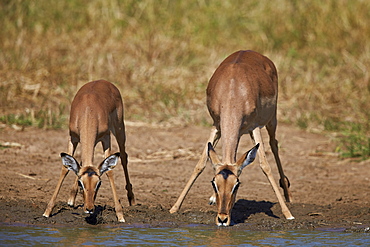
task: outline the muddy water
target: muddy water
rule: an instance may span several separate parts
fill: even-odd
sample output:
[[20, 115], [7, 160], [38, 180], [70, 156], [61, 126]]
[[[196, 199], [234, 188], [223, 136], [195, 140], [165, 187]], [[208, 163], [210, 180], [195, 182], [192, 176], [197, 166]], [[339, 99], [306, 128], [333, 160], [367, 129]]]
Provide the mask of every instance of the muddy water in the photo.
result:
[[236, 246], [320, 246], [324, 245], [335, 246], [370, 246], [370, 239], [368, 233], [347, 233], [339, 229], [307, 231], [251, 231], [239, 230], [231, 228], [221, 228], [205, 226], [190, 226], [179, 228], [160, 228], [138, 227], [126, 227], [122, 228], [116, 227], [83, 228], [53, 227], [2, 225], [0, 228], [0, 246], [37, 246], [41, 245], [64, 246], [133, 246], [143, 246], [147, 245], [154, 246]]

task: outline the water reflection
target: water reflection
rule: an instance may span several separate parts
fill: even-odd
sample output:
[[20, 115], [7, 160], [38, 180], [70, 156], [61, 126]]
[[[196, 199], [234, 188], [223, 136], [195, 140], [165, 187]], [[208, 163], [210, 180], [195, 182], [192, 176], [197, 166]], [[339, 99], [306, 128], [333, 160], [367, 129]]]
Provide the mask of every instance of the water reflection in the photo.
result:
[[[66, 228], [62, 227], [64, 228], [53, 228], [52, 231], [54, 232], [53, 237], [60, 239], [59, 244], [63, 246], [68, 246], [66, 245], [72, 244], [78, 246], [84, 245], [87, 246], [86, 243], [91, 239], [96, 239], [101, 234], [108, 235], [105, 229], [85, 228]], [[90, 245], [93, 246], [95, 245]]]
[[39, 245], [68, 246], [96, 246], [100, 245], [109, 246], [140, 246], [144, 245], [159, 246], [250, 246], [320, 246], [324, 245], [337, 246], [370, 246], [370, 239], [368, 233], [351, 233], [319, 231], [251, 231], [239, 230], [234, 227], [224, 228], [220, 228], [213, 226], [201, 226], [178, 228], [156, 228], [108, 227], [73, 228], [61, 227], [35, 227], [13, 226], [0, 225], [0, 234], [1, 246], [22, 246]]

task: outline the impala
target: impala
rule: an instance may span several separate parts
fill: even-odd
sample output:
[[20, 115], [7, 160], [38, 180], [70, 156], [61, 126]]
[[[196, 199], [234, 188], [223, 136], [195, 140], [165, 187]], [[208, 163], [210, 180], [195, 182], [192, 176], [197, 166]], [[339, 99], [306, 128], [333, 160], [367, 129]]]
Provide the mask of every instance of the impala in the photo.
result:
[[[205, 168], [208, 156], [216, 173], [212, 182], [214, 193], [210, 200], [210, 204], [217, 203], [218, 209], [216, 224], [220, 226], [228, 226], [231, 222], [231, 212], [239, 184], [239, 177], [243, 168], [254, 160], [258, 151], [260, 167], [268, 179], [281, 206], [283, 215], [288, 219], [294, 219], [285, 203], [273, 176], [265, 155], [265, 151], [260, 129], [265, 126], [268, 132], [270, 140], [269, 142], [280, 174], [280, 185], [283, 189], [286, 201], [292, 200], [289, 188], [289, 181], [283, 171], [278, 152], [278, 143], [275, 137], [277, 125], [276, 111], [277, 109], [278, 79], [276, 67], [270, 59], [254, 51], [237, 51], [229, 56], [219, 65], [210, 80], [207, 89], [207, 106], [213, 121], [213, 126], [208, 141], [198, 162], [185, 187], [176, 202], [170, 210], [171, 213], [177, 212], [180, 208], [185, 197], [195, 181]], [[245, 154], [236, 162], [236, 155], [240, 137], [244, 134], [250, 134], [252, 139], [257, 145]], [[222, 143], [222, 163], [218, 158], [213, 148], [221, 137]]]
[[[54, 194], [48, 204], [43, 216], [49, 217], [55, 204], [55, 201], [64, 180], [69, 171], [72, 170], [77, 176], [76, 180], [72, 188], [68, 203], [70, 206], [74, 206], [78, 187], [82, 190], [84, 201], [84, 212], [92, 214], [94, 211], [94, 202], [101, 183], [101, 176], [106, 173], [111, 185], [117, 219], [121, 222], [125, 222], [122, 207], [118, 198], [114, 181], [112, 169], [116, 166], [119, 156], [124, 170], [128, 200], [130, 205], [135, 204], [135, 200], [130, 181], [127, 165], [127, 154], [125, 150], [125, 144], [126, 138], [123, 117], [123, 104], [120, 92], [112, 83], [102, 80], [98, 80], [86, 84], [80, 88], [73, 101], [71, 107], [69, 126], [69, 142], [68, 149], [69, 155], [64, 153], [61, 154], [63, 166]], [[98, 142], [102, 143], [105, 159], [97, 168], [93, 166], [94, 151], [95, 147]], [[111, 146], [110, 132], [114, 135], [117, 141], [120, 152], [110, 156]], [[73, 157], [78, 143], [81, 143], [81, 155], [82, 161], [80, 165]]]

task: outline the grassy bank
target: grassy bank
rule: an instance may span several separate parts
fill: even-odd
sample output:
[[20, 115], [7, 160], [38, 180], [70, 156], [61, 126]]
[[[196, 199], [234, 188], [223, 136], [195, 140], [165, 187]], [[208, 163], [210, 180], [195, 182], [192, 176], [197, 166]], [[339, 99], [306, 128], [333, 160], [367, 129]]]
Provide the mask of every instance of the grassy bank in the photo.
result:
[[66, 126], [70, 102], [77, 89], [88, 81], [103, 78], [113, 82], [120, 88], [125, 102], [125, 119], [152, 122], [162, 122], [198, 124], [209, 124], [210, 120], [205, 105], [205, 90], [208, 80], [219, 63], [229, 54], [240, 49], [250, 49], [261, 52], [271, 58], [277, 66], [280, 79], [279, 120], [295, 124], [308, 130], [336, 132], [339, 139], [338, 150], [345, 155], [370, 157], [370, 135], [369, 130], [370, 100], [370, 25], [370, 4], [364, 0], [297, 1], [293, 0], [213, 1], [129, 0], [125, 1], [111, 0], [77, 0], [61, 1], [31, 0], [7, 0], [0, 3], [0, 94], [0, 121], [8, 124], [31, 125], [47, 128], [60, 128]]

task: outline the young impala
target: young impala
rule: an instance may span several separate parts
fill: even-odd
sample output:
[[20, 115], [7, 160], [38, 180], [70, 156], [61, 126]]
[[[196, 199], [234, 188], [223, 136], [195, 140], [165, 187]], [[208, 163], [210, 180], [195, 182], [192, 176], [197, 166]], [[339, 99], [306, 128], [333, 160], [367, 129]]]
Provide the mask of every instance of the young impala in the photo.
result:
[[[71, 108], [69, 126], [69, 131], [70, 135], [68, 151], [70, 155], [63, 153], [61, 155], [63, 164], [61, 173], [54, 193], [43, 215], [49, 217], [54, 206], [56, 198], [64, 180], [70, 169], [77, 175], [76, 181], [73, 186], [71, 192], [68, 202], [69, 206], [74, 206], [77, 191], [79, 186], [83, 193], [84, 203], [84, 212], [92, 214], [95, 208], [94, 203], [101, 181], [101, 176], [106, 173], [110, 182], [113, 193], [116, 215], [119, 222], [125, 222], [122, 209], [117, 194], [112, 171], [120, 156], [126, 180], [126, 187], [128, 199], [130, 205], [135, 204], [135, 200], [130, 181], [127, 165], [127, 155], [125, 149], [125, 128], [123, 120], [123, 102], [119, 90], [112, 83], [102, 80], [87, 83], [78, 91], [72, 103]], [[98, 141], [102, 143], [105, 159], [97, 168], [93, 166], [94, 149]], [[111, 149], [110, 132], [115, 136], [121, 153], [110, 155]], [[72, 157], [79, 142], [81, 145], [81, 152], [82, 162], [80, 164]]]
[[[196, 179], [205, 168], [208, 155], [212, 163], [215, 173], [212, 183], [215, 192], [209, 203], [217, 202], [218, 212], [215, 223], [220, 226], [229, 226], [231, 221], [231, 212], [239, 184], [239, 177], [243, 168], [252, 162], [258, 149], [260, 166], [267, 177], [280, 203], [283, 214], [287, 219], [294, 219], [285, 203], [271, 172], [271, 168], [267, 161], [260, 129], [266, 126], [270, 139], [270, 145], [276, 161], [280, 176], [280, 185], [284, 191], [285, 198], [289, 203], [292, 199], [289, 189], [289, 182], [283, 171], [278, 152], [278, 143], [275, 137], [277, 122], [276, 116], [278, 88], [278, 80], [277, 71], [272, 61], [257, 52], [249, 51], [237, 51], [226, 58], [215, 71], [209, 82], [207, 89], [207, 107], [214, 122], [208, 142], [203, 151], [202, 155], [185, 187], [170, 212], [173, 213], [179, 210], [185, 197]], [[250, 134], [253, 141], [258, 144], [245, 154], [236, 162], [236, 155], [240, 137], [244, 134]], [[223, 162], [219, 161], [212, 145], [216, 145], [222, 134], [222, 150]]]

